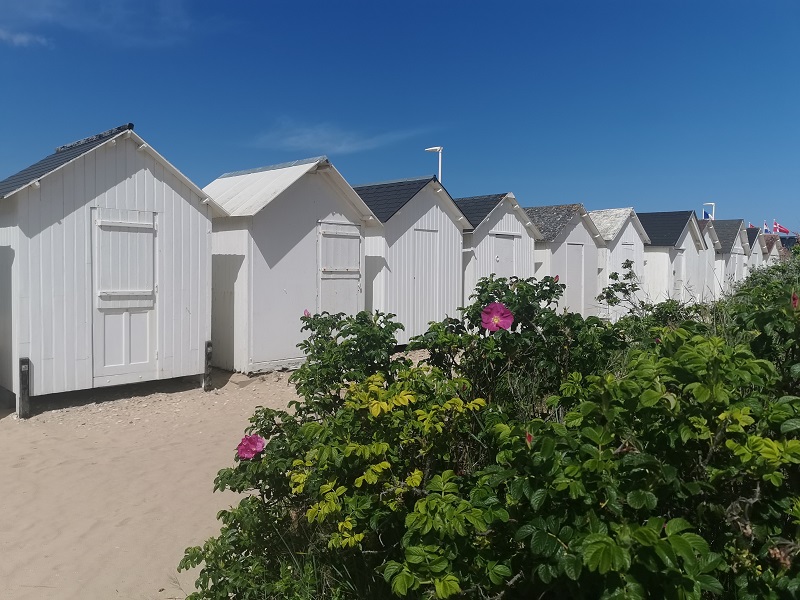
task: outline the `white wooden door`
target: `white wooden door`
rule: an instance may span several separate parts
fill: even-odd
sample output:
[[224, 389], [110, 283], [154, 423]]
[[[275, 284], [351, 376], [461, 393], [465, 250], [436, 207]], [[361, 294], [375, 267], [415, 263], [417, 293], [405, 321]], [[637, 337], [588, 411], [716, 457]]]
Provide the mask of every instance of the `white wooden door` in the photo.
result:
[[515, 275], [515, 262], [514, 249], [515, 239], [513, 235], [494, 234], [494, 247], [493, 266], [496, 277], [503, 277], [507, 278]]
[[154, 212], [107, 209], [94, 209], [93, 214], [93, 272], [94, 292], [93, 331], [93, 362], [95, 386], [113, 385], [153, 379], [157, 376], [156, 294], [157, 286], [155, 267], [157, 220]]
[[404, 323], [406, 329], [405, 333], [410, 337], [423, 334], [428, 330], [428, 322], [437, 321], [444, 317], [442, 309], [442, 299], [440, 291], [441, 284], [439, 276], [439, 234], [437, 230], [425, 229], [414, 229], [413, 236], [413, 285], [410, 297], [410, 318], [408, 323]]
[[363, 258], [362, 235], [360, 226], [347, 223], [320, 222], [318, 227], [319, 263], [318, 312], [326, 311], [332, 314], [342, 312], [352, 316], [363, 309]]
[[584, 314], [584, 292], [585, 280], [584, 257], [584, 249], [583, 244], [568, 243], [567, 246], [567, 257], [565, 289], [565, 300], [567, 308], [570, 312]]
[[686, 275], [685, 270], [686, 268], [684, 250], [678, 250], [678, 254], [676, 256], [674, 261], [673, 280], [673, 293], [672, 298], [681, 301], [683, 300], [684, 284]]

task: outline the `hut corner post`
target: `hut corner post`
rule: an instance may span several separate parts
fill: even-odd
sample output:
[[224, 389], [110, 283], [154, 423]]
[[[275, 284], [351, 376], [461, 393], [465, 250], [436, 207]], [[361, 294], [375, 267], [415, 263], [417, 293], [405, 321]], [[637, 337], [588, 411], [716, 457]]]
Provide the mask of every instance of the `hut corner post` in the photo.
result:
[[211, 391], [212, 387], [211, 377], [212, 375], [211, 363], [212, 355], [212, 341], [207, 341], [205, 345], [205, 366], [202, 385], [204, 391]]
[[31, 416], [30, 407], [30, 385], [31, 363], [29, 358], [20, 358], [19, 367], [19, 394], [17, 398], [17, 417], [26, 419]]

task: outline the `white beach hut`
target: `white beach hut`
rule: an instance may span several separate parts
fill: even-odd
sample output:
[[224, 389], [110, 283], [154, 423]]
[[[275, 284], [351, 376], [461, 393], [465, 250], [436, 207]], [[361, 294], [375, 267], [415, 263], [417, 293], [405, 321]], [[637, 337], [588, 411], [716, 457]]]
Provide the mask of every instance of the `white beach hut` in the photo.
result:
[[[606, 243], [605, 248], [600, 248], [600, 255], [601, 267], [606, 275], [605, 282], [601, 282], [601, 288], [609, 283], [608, 275], [615, 272], [621, 277], [625, 271], [623, 265], [628, 260], [633, 262], [633, 272], [636, 276], [638, 285], [642, 286], [644, 282], [644, 250], [645, 244], [649, 244], [650, 240], [632, 207], [590, 211], [589, 215]], [[627, 312], [627, 307], [622, 306], [603, 307], [606, 312], [605, 316], [613, 320], [617, 320]]]
[[715, 229], [713, 220], [707, 219], [698, 221], [699, 228], [704, 241], [705, 249], [700, 251], [700, 281], [703, 282], [698, 295], [697, 300], [701, 302], [710, 302], [719, 299], [722, 295], [723, 285], [723, 279], [718, 277], [716, 260], [718, 251], [721, 251], [722, 246]]
[[15, 395], [20, 416], [28, 415], [30, 396], [205, 373], [211, 322], [211, 221], [214, 205], [203, 192], [138, 136], [131, 123], [59, 148], [39, 162], [0, 182], [0, 317], [0, 386]]
[[717, 250], [716, 271], [716, 276], [722, 283], [722, 294], [730, 292], [736, 283], [743, 280], [746, 274], [747, 256], [750, 250], [747, 234], [742, 219], [715, 219], [714, 225], [721, 247]]
[[759, 227], [747, 227], [746, 231], [750, 248], [750, 252], [747, 259], [746, 271], [748, 275], [759, 268], [764, 265], [769, 253], [763, 229]]
[[396, 315], [396, 320], [406, 328], [397, 334], [398, 344], [406, 344], [411, 337], [425, 333], [430, 322], [439, 321], [448, 316], [456, 317], [463, 300], [463, 269], [462, 256], [463, 232], [471, 226], [447, 192], [434, 175], [420, 178], [392, 181], [360, 186], [354, 188], [375, 215], [382, 226], [366, 233], [366, 308], [371, 311], [378, 310]]
[[781, 253], [783, 245], [779, 234], [764, 234], [768, 254], [765, 261], [767, 266], [770, 266], [776, 264], [781, 261]]
[[559, 276], [559, 282], [566, 285], [565, 293], [559, 304], [559, 308], [579, 313], [585, 316], [597, 316], [601, 309], [597, 299], [606, 276], [600, 257], [600, 252], [605, 246], [605, 242], [593, 221], [582, 204], [566, 204], [525, 208], [526, 212], [543, 237], [542, 250], [537, 252], [537, 276]]
[[299, 365], [305, 359], [297, 344], [304, 339], [300, 318], [304, 311], [354, 314], [364, 309], [364, 227], [371, 222], [377, 224], [373, 214], [325, 156], [272, 166], [224, 174], [203, 189], [229, 214], [213, 221], [213, 301], [212, 340], [214, 344], [213, 364], [221, 368], [249, 373]]
[[701, 297], [705, 282], [705, 269], [701, 258], [706, 247], [694, 211], [669, 211], [662, 212], [636, 213], [652, 243], [645, 246], [645, 281], [644, 290], [646, 298], [653, 302], [662, 302], [670, 298], [683, 302], [696, 301]]
[[478, 196], [456, 199], [456, 204], [464, 215], [472, 229], [464, 233], [464, 305], [469, 304], [469, 297], [473, 292], [476, 284], [479, 279], [493, 274], [498, 277], [509, 277], [514, 276], [524, 279], [533, 277], [535, 273], [535, 244], [537, 239], [542, 240], [541, 234], [521, 207], [512, 193]]

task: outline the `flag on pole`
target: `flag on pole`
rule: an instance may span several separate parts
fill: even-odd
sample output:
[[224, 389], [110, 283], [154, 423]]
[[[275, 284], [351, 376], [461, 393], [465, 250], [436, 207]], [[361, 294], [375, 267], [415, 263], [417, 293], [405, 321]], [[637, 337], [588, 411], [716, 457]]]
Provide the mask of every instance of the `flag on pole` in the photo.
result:
[[773, 226], [773, 233], [779, 233], [788, 234], [790, 233], [789, 229], [781, 225], [775, 220], [774, 219]]
[[709, 220], [712, 218], [711, 216], [707, 211], [703, 210], [703, 219], [705, 220]]
[[751, 223], [753, 222], [748, 222], [748, 228], [755, 228], [755, 226]]
[[765, 234], [769, 234], [771, 233], [766, 221], [764, 221], [763, 230]]

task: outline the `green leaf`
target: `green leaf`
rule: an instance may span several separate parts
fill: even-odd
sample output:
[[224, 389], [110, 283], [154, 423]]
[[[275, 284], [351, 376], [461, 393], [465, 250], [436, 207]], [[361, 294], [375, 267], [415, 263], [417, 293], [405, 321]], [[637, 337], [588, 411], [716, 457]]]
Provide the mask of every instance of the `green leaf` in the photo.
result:
[[669, 535], [667, 539], [675, 553], [677, 555], [683, 558], [687, 565], [694, 565], [696, 562], [696, 558], [691, 544], [682, 535], [677, 534], [673, 535]]
[[675, 518], [667, 522], [665, 530], [668, 537], [679, 533], [685, 530], [692, 528], [692, 525], [685, 520], [681, 518]]
[[461, 592], [458, 578], [454, 574], [449, 574], [442, 578], [434, 578], [434, 584], [436, 596], [438, 598], [445, 598]]
[[643, 490], [635, 490], [628, 493], [626, 499], [629, 505], [636, 510], [646, 507], [649, 509], [655, 508], [657, 504], [657, 498], [652, 492]]
[[412, 573], [406, 570], [403, 570], [392, 579], [391, 586], [392, 592], [401, 596], [405, 596], [410, 588], [414, 586], [416, 579]]
[[532, 508], [537, 511], [541, 508], [543, 504], [546, 499], [548, 494], [546, 489], [541, 488], [536, 490], [531, 497], [530, 502]]
[[643, 392], [640, 397], [640, 404], [644, 407], [651, 407], [657, 404], [662, 396], [662, 392], [658, 390], [648, 389]]
[[692, 533], [684, 533], [680, 536], [687, 541], [695, 552], [704, 557], [709, 554], [710, 550], [709, 546], [706, 540], [698, 534]]
[[582, 569], [582, 563], [581, 558], [575, 555], [567, 554], [562, 557], [560, 561], [565, 573], [569, 579], [576, 581], [579, 579]]
[[556, 538], [543, 529], [536, 529], [531, 538], [530, 548], [533, 553], [545, 556], [553, 556], [558, 550], [559, 544]]
[[497, 561], [490, 561], [487, 565], [487, 572], [491, 581], [496, 585], [502, 584], [504, 580], [511, 577], [511, 569], [506, 565], [501, 563], [497, 563]]
[[657, 532], [648, 527], [640, 527], [632, 532], [631, 537], [641, 545], [649, 547], [654, 546], [658, 543], [660, 538]]
[[782, 434], [787, 434], [800, 429], [800, 418], [793, 418], [787, 420], [782, 423], [780, 429]]
[[695, 578], [701, 589], [705, 590], [717, 595], [723, 595], [724, 590], [720, 582], [713, 576], [705, 574], [701, 574]]
[[630, 554], [624, 549], [618, 546], [614, 540], [608, 536], [603, 534], [589, 534], [584, 541], [584, 562], [589, 569], [604, 574], [611, 570], [619, 571], [630, 567]]
[[427, 555], [426, 551], [421, 547], [417, 546], [413, 546], [405, 549], [405, 557], [407, 562], [411, 564], [420, 564], [426, 561]]
[[800, 363], [796, 363], [790, 367], [789, 371], [792, 378], [796, 380], [800, 378]]
[[532, 535], [537, 529], [534, 525], [530, 523], [526, 523], [517, 529], [517, 532], [515, 533], [514, 538], [516, 541], [520, 541]]

